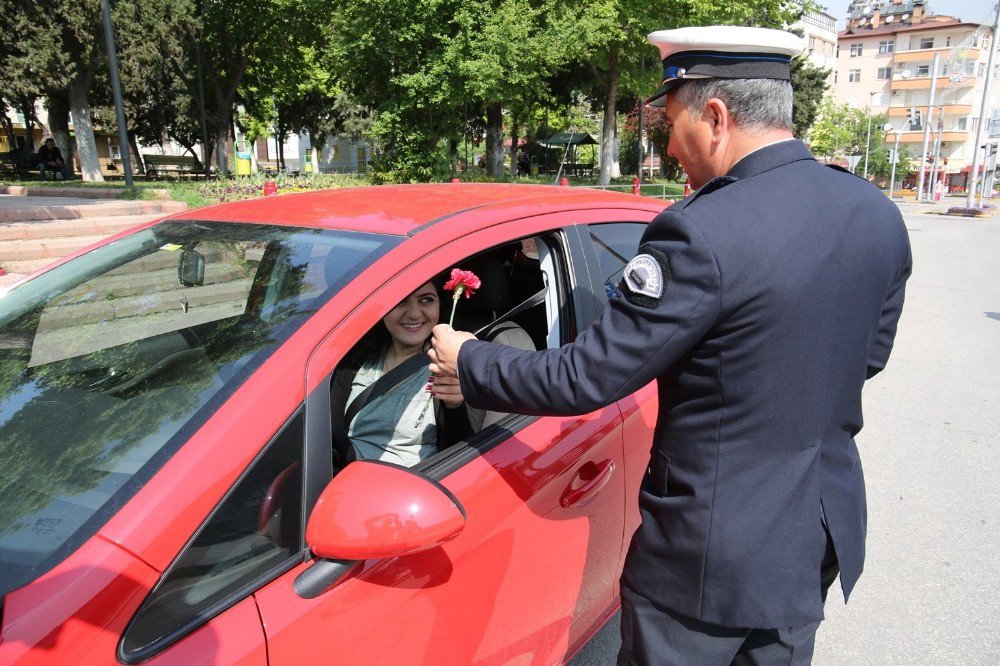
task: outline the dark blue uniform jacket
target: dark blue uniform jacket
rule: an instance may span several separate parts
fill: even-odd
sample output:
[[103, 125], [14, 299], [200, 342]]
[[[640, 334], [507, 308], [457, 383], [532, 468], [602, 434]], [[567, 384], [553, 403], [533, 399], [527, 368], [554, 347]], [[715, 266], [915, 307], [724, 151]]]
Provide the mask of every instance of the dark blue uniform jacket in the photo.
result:
[[662, 261], [665, 286], [659, 299], [635, 293], [623, 282], [623, 297], [611, 299], [599, 320], [562, 349], [531, 353], [473, 340], [462, 347], [458, 364], [462, 391], [471, 406], [531, 414], [575, 414], [588, 412], [626, 396], [656, 378], [660, 408], [649, 469], [640, 490], [641, 526], [634, 535], [622, 580], [659, 605], [705, 621], [728, 626], [768, 628], [797, 625], [822, 619], [820, 568], [826, 543], [823, 515], [834, 542], [846, 597], [863, 568], [866, 519], [864, 480], [854, 437], [862, 427], [861, 391], [865, 380], [884, 368], [891, 349], [911, 262], [907, 233], [897, 208], [877, 189], [861, 178], [817, 163], [801, 141], [773, 144], [749, 155], [687, 199], [665, 210], [648, 226], [639, 251]]

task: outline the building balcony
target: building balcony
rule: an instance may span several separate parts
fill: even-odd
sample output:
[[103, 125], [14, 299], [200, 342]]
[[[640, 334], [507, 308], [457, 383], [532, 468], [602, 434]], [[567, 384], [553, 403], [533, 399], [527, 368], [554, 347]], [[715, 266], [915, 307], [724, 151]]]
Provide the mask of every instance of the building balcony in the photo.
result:
[[[972, 104], [952, 104], [943, 106], [944, 115], [952, 115], [967, 116], [972, 113]], [[915, 108], [925, 112], [927, 105], [900, 106], [892, 106], [888, 108], [887, 113], [888, 117], [895, 117], [908, 116], [909, 108]]]
[[[929, 90], [931, 86], [932, 77], [928, 76], [918, 76], [920, 77], [901, 78], [903, 77], [895, 78], [891, 81], [891, 90]], [[965, 88], [972, 87], [976, 84], [977, 79], [973, 76], [968, 76], [960, 82], [955, 82], [946, 76], [939, 76], [937, 79], [937, 89], [939, 90], [951, 87]]]
[[[944, 131], [941, 134], [941, 142], [950, 142], [965, 143], [969, 138], [969, 132], [965, 131]], [[900, 143], [922, 143], [924, 138], [924, 131], [922, 129], [917, 131], [905, 131], [900, 134]], [[890, 146], [895, 143], [895, 134], [890, 132], [886, 134], [885, 143]], [[932, 143], [937, 140], [937, 132], [932, 130], [930, 137]]]
[[[953, 47], [943, 47], [945, 48], [923, 49], [918, 49], [903, 51], [895, 51], [893, 59], [895, 63], [931, 62], [935, 54], [939, 54], [942, 56], [941, 60], [946, 62]], [[978, 61], [980, 53], [978, 48], [969, 48], [966, 55], [967, 60]]]

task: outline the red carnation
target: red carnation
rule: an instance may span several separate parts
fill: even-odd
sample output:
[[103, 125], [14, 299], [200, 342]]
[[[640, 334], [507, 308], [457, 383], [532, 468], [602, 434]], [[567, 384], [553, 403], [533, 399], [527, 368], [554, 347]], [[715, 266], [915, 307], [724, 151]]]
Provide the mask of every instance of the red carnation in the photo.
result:
[[472, 272], [456, 268], [451, 271], [450, 278], [444, 286], [444, 290], [454, 291], [454, 299], [458, 298], [464, 293], [467, 299], [472, 296], [481, 286], [481, 279]]
[[464, 292], [466, 298], [471, 297], [482, 285], [480, 278], [470, 271], [454, 268], [451, 272], [450, 279], [444, 284], [444, 290], [453, 291], [453, 305], [449, 325], [453, 325], [454, 317], [458, 300]]

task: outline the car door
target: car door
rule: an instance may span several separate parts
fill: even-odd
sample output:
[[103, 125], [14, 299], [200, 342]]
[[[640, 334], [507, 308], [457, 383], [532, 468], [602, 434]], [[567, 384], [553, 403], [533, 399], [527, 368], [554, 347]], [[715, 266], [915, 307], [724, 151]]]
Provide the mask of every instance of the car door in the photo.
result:
[[[255, 594], [267, 636], [269, 661], [273, 665], [309, 663], [555, 663], [582, 644], [615, 609], [614, 592], [622, 550], [624, 479], [620, 472], [622, 461], [621, 417], [616, 404], [576, 418], [509, 416], [413, 470], [441, 483], [462, 505], [468, 518], [462, 535], [446, 545], [416, 555], [342, 564], [350, 572], [313, 598], [302, 598], [295, 588], [324, 562], [306, 561]], [[345, 349], [416, 286], [476, 253], [519, 238], [537, 238], [541, 266], [548, 264], [547, 320], [557, 322], [562, 335], [549, 345], [570, 341], [594, 313], [589, 274], [573, 236], [557, 229], [568, 217], [556, 215], [522, 220], [467, 236], [428, 254], [377, 289], [367, 304], [335, 330], [313, 356], [309, 377], [328, 377]], [[328, 381], [315, 381], [307, 403], [307, 411], [329, 405]]]
[[[657, 414], [658, 400], [654, 381], [618, 402], [623, 419], [624, 472], [626, 487], [625, 524], [625, 542], [629, 542], [640, 521], [637, 499], [639, 487], [649, 464], [652, 436]], [[620, 282], [622, 269], [637, 253], [641, 238], [646, 229], [648, 221], [631, 220], [618, 216], [608, 218], [604, 221], [580, 227], [579, 232], [591, 272], [595, 293], [602, 295], [605, 299], [616, 296], [616, 285]]]

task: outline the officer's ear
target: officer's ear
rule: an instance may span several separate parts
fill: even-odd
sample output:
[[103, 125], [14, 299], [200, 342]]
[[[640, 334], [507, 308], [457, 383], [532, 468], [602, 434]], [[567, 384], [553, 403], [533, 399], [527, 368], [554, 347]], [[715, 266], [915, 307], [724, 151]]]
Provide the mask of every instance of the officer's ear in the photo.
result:
[[710, 126], [712, 131], [713, 139], [718, 142], [732, 127], [732, 118], [725, 103], [720, 98], [711, 98], [706, 102], [703, 112], [703, 117]]

